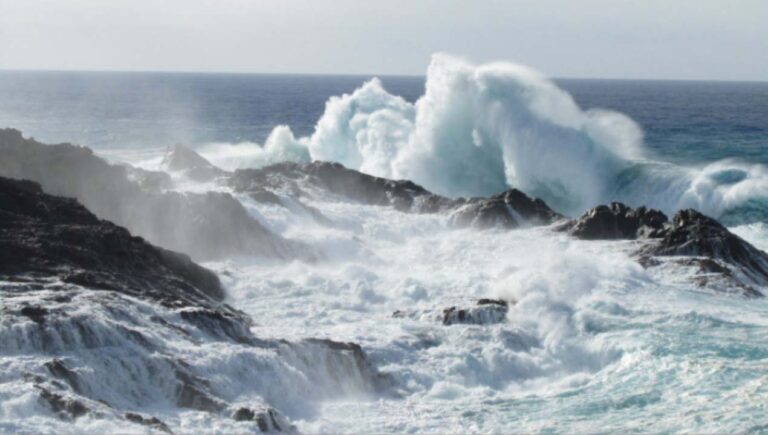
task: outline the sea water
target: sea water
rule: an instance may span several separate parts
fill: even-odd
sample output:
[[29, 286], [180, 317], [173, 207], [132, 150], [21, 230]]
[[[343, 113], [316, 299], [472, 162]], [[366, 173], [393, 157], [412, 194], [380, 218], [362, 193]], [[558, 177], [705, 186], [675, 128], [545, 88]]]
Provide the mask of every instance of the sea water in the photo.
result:
[[[307, 202], [331, 220], [331, 226], [280, 206], [256, 203], [245, 195], [237, 196], [254, 218], [284, 237], [304, 241], [323, 253], [323, 261], [313, 263], [256, 258], [233, 258], [204, 264], [218, 272], [228, 290], [228, 303], [252, 316], [255, 336], [290, 340], [315, 337], [360, 343], [378, 369], [392, 376], [393, 390], [386, 395], [362, 394], [348, 388], [299, 400], [303, 386], [288, 369], [262, 363], [294, 403], [283, 403], [268, 380], [253, 386], [233, 383], [248, 362], [237, 348], [220, 344], [195, 350], [203, 367], [230, 398], [267, 397], [303, 432], [654, 432], [764, 432], [768, 424], [768, 306], [764, 300], [695, 287], [685, 267], [642, 268], [631, 255], [638, 242], [581, 242], [547, 228], [482, 231], [452, 228], [443, 216], [404, 214], [388, 208], [347, 203], [322, 195]], [[330, 159], [375, 175], [414, 179], [430, 189], [451, 196], [494, 193], [511, 185], [543, 197], [558, 210], [575, 216], [588, 207], [614, 199], [657, 207], [668, 213], [691, 205], [731, 223], [733, 230], [762, 249], [768, 246], [763, 207], [768, 140], [768, 83], [549, 80], [524, 67], [502, 64], [476, 66], [438, 55], [425, 77], [286, 76], [134, 73], [0, 73], [0, 125], [18, 128], [44, 142], [79, 142], [109, 159], [156, 169], [167, 145], [184, 142], [226, 169], [260, 166], [281, 160]], [[472, 306], [479, 297], [514, 301], [505, 322], [491, 325], [443, 325], [439, 318], [444, 308]], [[61, 431], [68, 426], [51, 426], [39, 408], [16, 401], [1, 387], [3, 427]], [[220, 420], [174, 409], [151, 409], [146, 409], [178, 430], [235, 430]], [[120, 421], [100, 423], [79, 419], [80, 429], [99, 431], [122, 428]], [[192, 185], [179, 178], [179, 190], [226, 189], [220, 186]], [[16, 366], [18, 357], [4, 355], [5, 365]]]

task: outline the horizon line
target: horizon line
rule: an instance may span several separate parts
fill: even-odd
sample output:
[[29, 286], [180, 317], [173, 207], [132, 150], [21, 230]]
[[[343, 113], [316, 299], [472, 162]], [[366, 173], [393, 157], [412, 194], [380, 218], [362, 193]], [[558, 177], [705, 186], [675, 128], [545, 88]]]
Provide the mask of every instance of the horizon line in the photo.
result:
[[[212, 71], [190, 70], [133, 70], [99, 69], [90, 70], [86, 69], [38, 69], [16, 68], [0, 68], [0, 73], [77, 73], [132, 74], [168, 74], [191, 75], [250, 75], [273, 76], [300, 76], [323, 77], [388, 77], [411, 78], [425, 78], [426, 74], [365, 73], [339, 73], [319, 72], [315, 73], [303, 72], [266, 72], [244, 71]], [[768, 79], [763, 80], [751, 79], [725, 79], [683, 78], [643, 78], [609, 77], [561, 76], [553, 76], [543, 75], [552, 80], [594, 80], [617, 81], [658, 81], [681, 82], [714, 82], [737, 83], [768, 83]]]

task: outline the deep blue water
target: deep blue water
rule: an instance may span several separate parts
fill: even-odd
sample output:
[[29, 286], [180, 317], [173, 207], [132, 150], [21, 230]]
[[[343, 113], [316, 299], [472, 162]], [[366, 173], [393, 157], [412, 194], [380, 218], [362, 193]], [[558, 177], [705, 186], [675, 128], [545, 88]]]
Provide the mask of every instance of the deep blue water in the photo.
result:
[[[165, 146], [177, 142], [193, 145], [211, 142], [263, 142], [274, 125], [287, 124], [299, 136], [310, 135], [329, 97], [352, 91], [370, 77], [293, 75], [69, 72], [7, 72], [0, 72], [0, 127], [14, 127], [44, 142], [73, 142], [99, 149]], [[562, 79], [556, 82], [572, 94], [581, 107], [614, 109], [626, 113], [644, 128], [647, 146], [661, 158], [680, 163], [695, 163], [733, 157], [768, 164], [768, 83], [600, 80]], [[424, 91], [424, 78], [386, 76], [381, 79], [389, 92], [414, 102]]]

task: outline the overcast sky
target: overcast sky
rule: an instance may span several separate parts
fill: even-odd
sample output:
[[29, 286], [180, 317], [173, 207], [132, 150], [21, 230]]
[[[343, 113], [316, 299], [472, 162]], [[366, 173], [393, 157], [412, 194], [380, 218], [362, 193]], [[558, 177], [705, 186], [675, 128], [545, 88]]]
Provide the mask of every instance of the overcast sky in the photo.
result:
[[249, 72], [423, 74], [432, 52], [449, 52], [476, 62], [505, 59], [530, 65], [554, 77], [768, 80], [768, 0], [375, 0], [0, 0], [0, 69], [216, 71]]

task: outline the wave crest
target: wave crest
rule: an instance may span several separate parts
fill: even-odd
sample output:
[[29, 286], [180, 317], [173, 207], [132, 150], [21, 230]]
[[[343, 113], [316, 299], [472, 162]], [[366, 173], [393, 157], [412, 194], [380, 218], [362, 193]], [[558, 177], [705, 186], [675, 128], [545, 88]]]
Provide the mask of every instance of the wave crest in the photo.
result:
[[425, 94], [414, 104], [387, 92], [376, 77], [350, 94], [330, 97], [311, 137], [296, 138], [287, 126], [277, 126], [263, 146], [218, 147], [202, 151], [215, 162], [231, 168], [260, 166], [282, 160], [306, 161], [317, 160], [334, 161], [372, 175], [414, 181], [437, 193], [448, 196], [485, 196], [513, 187], [544, 199], [555, 208], [568, 214], [576, 214], [599, 203], [615, 200], [656, 207], [671, 213], [682, 207], [694, 207], [717, 217], [750, 202], [763, 203], [768, 186], [767, 168], [730, 161], [719, 162], [697, 169], [648, 160], [644, 150], [642, 129], [626, 115], [602, 109], [582, 110], [569, 94], [534, 70], [512, 63], [494, 63], [477, 66], [447, 55], [434, 55], [427, 72]]

